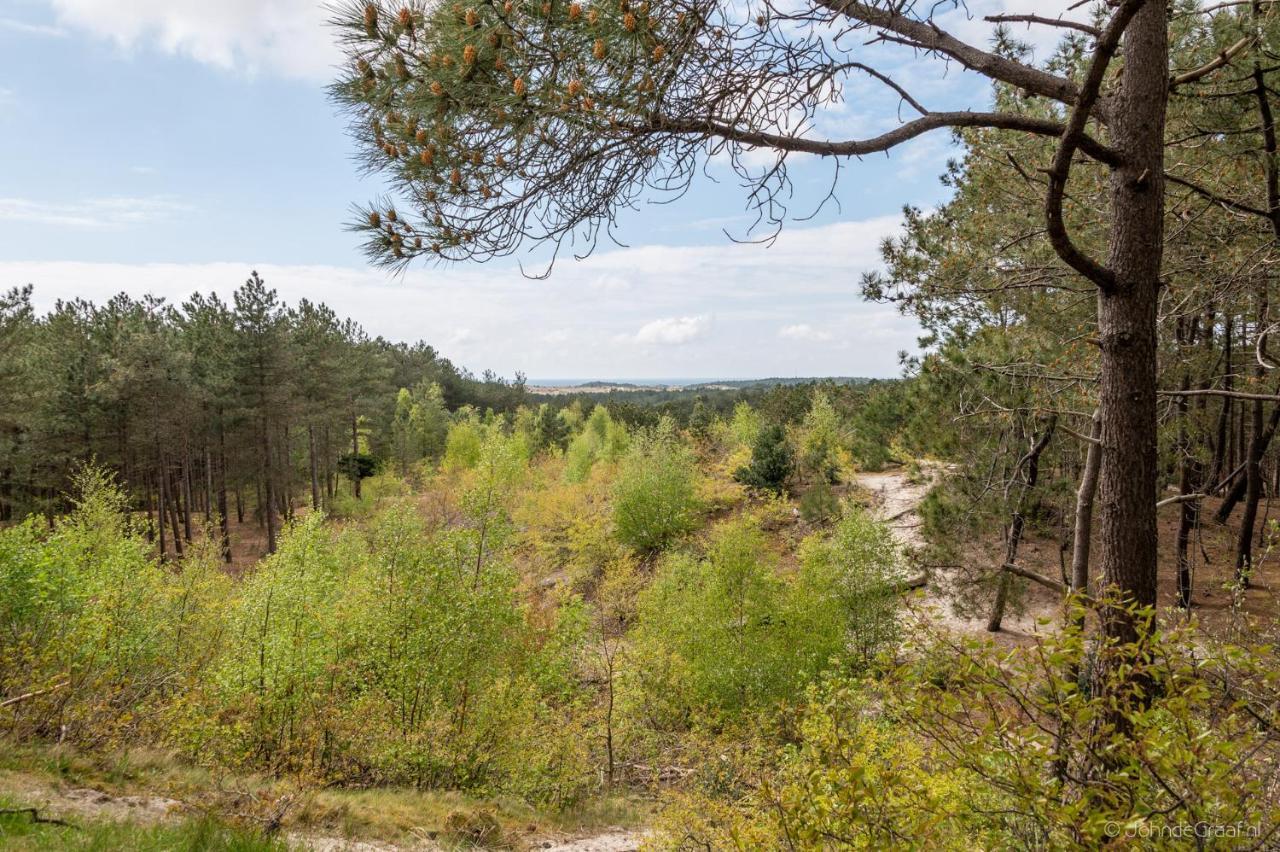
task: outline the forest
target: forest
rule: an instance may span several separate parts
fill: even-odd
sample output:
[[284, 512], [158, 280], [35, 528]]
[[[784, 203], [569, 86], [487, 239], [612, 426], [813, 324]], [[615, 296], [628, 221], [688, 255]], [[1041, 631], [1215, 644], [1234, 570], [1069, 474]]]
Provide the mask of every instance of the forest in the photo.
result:
[[[426, 344], [390, 344], [310, 301], [287, 307], [255, 273], [231, 299], [68, 301], [39, 316], [23, 285], [0, 301], [0, 836], [21, 848], [109, 848], [131, 835], [141, 848], [546, 848], [568, 850], [1087, 849], [1272, 849], [1280, 845], [1280, 678], [1276, 547], [1280, 539], [1280, 389], [1271, 285], [1280, 251], [1280, 144], [1275, 124], [1280, 66], [1280, 3], [1115, 0], [1074, 18], [994, 13], [995, 42], [980, 47], [941, 26], [943, 4], [887, 2], [723, 4], [712, 0], [424, 4], [381, 1], [341, 4], [333, 22], [349, 61], [332, 86], [364, 165], [392, 189], [354, 215], [370, 261], [387, 268], [503, 259], [531, 243], [587, 254], [641, 197], [686, 193], [710, 157], [730, 165], [764, 227], [791, 227], [797, 158], [845, 164], [937, 132], [953, 134], [942, 205], [905, 208], [902, 227], [849, 294], [902, 311], [924, 331], [897, 380], [779, 383], [677, 393], [531, 395], [523, 379], [469, 374]], [[989, 100], [975, 110], [930, 110], [921, 77], [872, 64], [873, 49], [904, 51], [941, 76], [956, 65], [985, 79]], [[821, 120], [852, 80], [885, 88], [900, 108], [880, 136], [820, 139]], [[1018, 35], [1033, 27], [1055, 34], [1056, 47], [1041, 61]], [[105, 798], [93, 815], [71, 794], [86, 788]]]

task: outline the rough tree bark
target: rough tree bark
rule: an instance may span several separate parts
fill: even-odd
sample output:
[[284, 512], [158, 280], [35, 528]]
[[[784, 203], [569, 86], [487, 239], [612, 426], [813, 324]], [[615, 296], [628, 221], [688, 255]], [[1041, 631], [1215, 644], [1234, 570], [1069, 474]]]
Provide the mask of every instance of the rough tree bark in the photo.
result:
[[[1124, 36], [1125, 56], [1110, 126], [1113, 146], [1119, 151], [1123, 162], [1111, 173], [1112, 228], [1109, 267], [1114, 274], [1114, 285], [1098, 289], [1098, 328], [1101, 354], [1099, 392], [1102, 452], [1099, 483], [1100, 500], [1098, 561], [1100, 591], [1113, 590], [1126, 602], [1148, 608], [1156, 603], [1157, 530], [1156, 526], [1157, 436], [1157, 300], [1161, 284], [1164, 204], [1164, 133], [1168, 86], [1167, 4], [1148, 0], [1137, 11]], [[1139, 626], [1122, 608], [1108, 608], [1104, 614], [1104, 629], [1109, 638], [1125, 643], [1137, 641]]]

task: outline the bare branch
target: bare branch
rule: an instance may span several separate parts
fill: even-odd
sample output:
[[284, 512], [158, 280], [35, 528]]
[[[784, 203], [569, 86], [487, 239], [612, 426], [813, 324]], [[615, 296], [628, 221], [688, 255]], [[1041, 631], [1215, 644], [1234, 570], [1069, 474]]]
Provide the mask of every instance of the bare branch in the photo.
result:
[[894, 10], [902, 4], [892, 4], [893, 8], [884, 8], [853, 0], [816, 0], [817, 4], [866, 25], [896, 34], [908, 44], [949, 57], [969, 69], [1034, 94], [1068, 104], [1075, 104], [1080, 92], [1072, 81], [1005, 57], [979, 49], [945, 32], [930, 20], [923, 21], [908, 17]]
[[1095, 37], [1101, 36], [1102, 32], [1099, 28], [1091, 25], [1062, 18], [1048, 18], [1033, 14], [999, 14], [986, 16], [984, 20], [994, 23], [1017, 23], [1038, 24], [1076, 30]]
[[[630, 128], [638, 132], [711, 135], [735, 142], [795, 153], [808, 153], [823, 156], [859, 156], [883, 152], [930, 131], [943, 128], [985, 128], [1015, 130], [1043, 136], [1060, 137], [1064, 131], [1063, 125], [1057, 122], [1018, 114], [960, 111], [956, 112], [930, 112], [881, 135], [862, 140], [833, 141], [808, 139], [791, 135], [752, 130], [712, 120], [683, 120], [656, 118], [646, 126]], [[1078, 148], [1100, 162], [1116, 166], [1120, 160], [1117, 152], [1082, 133]]]
[[1195, 82], [1207, 76], [1213, 72], [1229, 64], [1237, 56], [1253, 44], [1254, 40], [1252, 36], [1245, 36], [1230, 46], [1221, 51], [1213, 60], [1195, 69], [1173, 77], [1170, 83], [1171, 89], [1175, 89], [1179, 86]]
[[1126, 0], [1113, 15], [1098, 42], [1083, 85], [1068, 121], [1049, 173], [1049, 187], [1046, 197], [1047, 228], [1051, 244], [1062, 260], [1104, 291], [1116, 287], [1115, 273], [1083, 253], [1070, 238], [1063, 216], [1063, 201], [1073, 159], [1100, 92], [1105, 73], [1118, 47], [1124, 31], [1147, 0]]

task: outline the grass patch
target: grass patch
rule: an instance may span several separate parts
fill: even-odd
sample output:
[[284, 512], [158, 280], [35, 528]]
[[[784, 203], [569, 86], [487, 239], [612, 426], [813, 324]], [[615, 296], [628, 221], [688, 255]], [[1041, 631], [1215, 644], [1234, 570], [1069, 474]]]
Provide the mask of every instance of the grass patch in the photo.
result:
[[[300, 789], [296, 782], [257, 775], [229, 775], [189, 764], [170, 752], [141, 748], [102, 753], [84, 752], [69, 746], [18, 744], [0, 737], [0, 802], [23, 802], [44, 787], [52, 791], [85, 786], [116, 796], [159, 796], [175, 799], [205, 813], [252, 812], [257, 804], [267, 808], [279, 795], [297, 796], [282, 823], [282, 831], [310, 835], [393, 842], [419, 842], [424, 838], [465, 847], [483, 835], [486, 845], [518, 846], [539, 836], [588, 834], [613, 827], [636, 828], [649, 823], [653, 813], [653, 801], [634, 793], [618, 792], [591, 797], [562, 812], [543, 811], [510, 797], [481, 798], [451, 791], [391, 787], [352, 789]], [[28, 816], [8, 816], [0, 825], [0, 847], [24, 849], [276, 849], [284, 846], [235, 844], [267, 841], [219, 822], [167, 821], [157, 826], [103, 821], [94, 825], [68, 816], [80, 831], [33, 823]]]
[[77, 850], [109, 852], [127, 849], [133, 852], [286, 852], [288, 846], [282, 841], [267, 838], [258, 833], [208, 818], [171, 823], [146, 825], [128, 822], [107, 822], [67, 820], [68, 825], [41, 822], [29, 812], [11, 812], [25, 807], [11, 799], [0, 797], [0, 846], [7, 850]]

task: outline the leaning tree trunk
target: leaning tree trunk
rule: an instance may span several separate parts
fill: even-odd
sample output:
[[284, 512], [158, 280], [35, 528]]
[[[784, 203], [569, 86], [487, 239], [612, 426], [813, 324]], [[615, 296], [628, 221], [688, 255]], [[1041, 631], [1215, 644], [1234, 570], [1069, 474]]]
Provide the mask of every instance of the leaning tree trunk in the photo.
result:
[[1070, 592], [1088, 595], [1094, 508], [1101, 462], [1101, 417], [1099, 412], [1095, 411], [1091, 420], [1090, 440], [1086, 452], [1086, 457], [1079, 487], [1077, 491], [1073, 539], [1073, 550]]
[[[1111, 140], [1124, 162], [1111, 173], [1112, 228], [1109, 267], [1114, 273], [1115, 286], [1099, 290], [1100, 393], [1102, 455], [1099, 484], [1099, 590], [1115, 592], [1127, 605], [1155, 606], [1157, 585], [1156, 485], [1157, 481], [1157, 406], [1156, 402], [1157, 308], [1163, 248], [1164, 132], [1168, 84], [1167, 4], [1149, 0], [1136, 14], [1125, 35], [1121, 87], [1112, 104]], [[1109, 607], [1102, 616], [1107, 637], [1123, 644], [1138, 640], [1139, 624], [1124, 607]]]
[[[1251, 434], [1246, 461], [1245, 500], [1236, 550], [1236, 579], [1241, 586], [1248, 587], [1253, 565], [1253, 534], [1263, 487], [1262, 461], [1269, 435], [1264, 436], [1262, 399], [1253, 400], [1251, 411]], [[1267, 191], [1268, 212], [1274, 238], [1280, 243], [1280, 168], [1277, 164], [1277, 133], [1263, 69], [1255, 62], [1253, 75], [1255, 83], [1254, 94], [1257, 101], [1264, 142], [1264, 161]], [[1256, 288], [1258, 363], [1255, 368], [1255, 375], [1260, 382], [1266, 371], [1263, 356], [1267, 348], [1267, 326], [1269, 319], [1269, 279], [1261, 276]]]
[[1013, 577], [1008, 569], [1016, 564], [1017, 556], [1025, 526], [1025, 511], [1027, 498], [1038, 482], [1039, 474], [1039, 459], [1051, 440], [1056, 426], [1056, 416], [1051, 416], [1044, 430], [1028, 452], [1020, 461], [1013, 475], [1023, 477], [1022, 486], [1012, 514], [1008, 534], [1005, 560], [1000, 571], [996, 597], [987, 626], [988, 632], [1000, 632]]
[[[1214, 452], [1212, 469], [1209, 482], [1220, 482], [1227, 469], [1229, 441], [1229, 427], [1232, 413], [1233, 401], [1231, 396], [1224, 394], [1215, 432]], [[1224, 361], [1223, 374], [1223, 390], [1230, 392], [1233, 388], [1233, 356], [1232, 352], [1233, 330], [1233, 316], [1228, 313], [1225, 318], [1223, 352]]]

